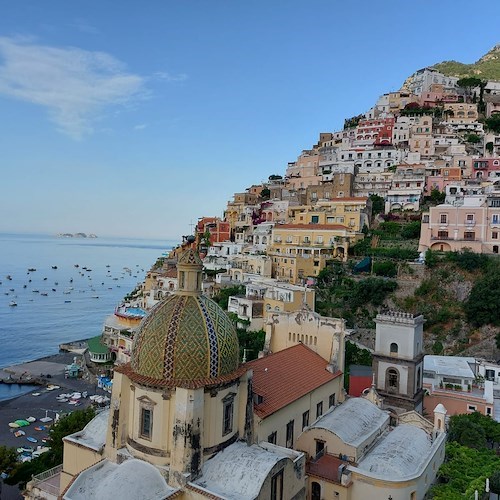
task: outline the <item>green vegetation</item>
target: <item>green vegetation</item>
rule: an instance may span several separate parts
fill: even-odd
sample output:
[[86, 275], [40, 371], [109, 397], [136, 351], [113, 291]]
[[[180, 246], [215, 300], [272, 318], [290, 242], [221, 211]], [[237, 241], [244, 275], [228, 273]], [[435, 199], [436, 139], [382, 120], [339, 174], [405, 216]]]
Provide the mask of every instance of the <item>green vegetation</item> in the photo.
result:
[[269, 200], [271, 192], [270, 191], [268, 188], [263, 188], [260, 193], [260, 198], [263, 200]]
[[472, 133], [470, 133], [465, 135], [465, 140], [470, 144], [476, 144], [480, 143], [482, 139], [481, 138], [479, 135]]
[[154, 270], [160, 269], [163, 265], [166, 259], [166, 257], [159, 257], [156, 261], [152, 267], [153, 271]]
[[244, 285], [239, 285], [235, 286], [222, 288], [217, 295], [213, 297], [213, 300], [218, 303], [218, 304], [222, 309], [227, 310], [229, 298], [231, 296], [244, 295], [246, 291]]
[[496, 326], [500, 326], [500, 288], [498, 285], [500, 278], [500, 268], [497, 266], [476, 280], [468, 298], [464, 305], [465, 312], [469, 323], [475, 326], [481, 326], [486, 324], [490, 324]]
[[425, 201], [430, 203], [435, 206], [436, 205], [441, 204], [445, 201], [446, 195], [444, 192], [442, 192], [435, 188], [433, 188], [429, 196], [425, 197]]
[[381, 261], [377, 262], [374, 262], [372, 267], [373, 269], [373, 273], [378, 276], [383, 276], [393, 278], [397, 276], [397, 266], [395, 262], [391, 261]]
[[498, 471], [500, 467], [500, 458], [495, 452], [500, 442], [500, 424], [490, 418], [477, 412], [470, 414], [455, 415], [451, 417], [448, 433], [448, 443], [446, 447], [446, 458], [438, 473], [439, 483], [431, 489], [432, 498], [437, 500], [474, 499], [474, 492], [477, 488], [481, 499], [485, 488], [486, 478], [491, 478], [492, 490], [495, 483], [495, 490], [498, 486]]
[[[372, 317], [376, 314], [375, 310], [381, 306], [389, 295], [397, 288], [397, 283], [393, 280], [372, 277], [356, 280], [348, 276], [342, 264], [334, 262], [323, 269], [318, 275], [316, 287], [316, 311], [325, 316], [342, 317], [346, 320], [349, 326], [358, 326], [373, 327]], [[372, 308], [371, 312], [366, 308]]]
[[246, 359], [246, 361], [250, 361], [258, 357], [259, 352], [263, 350], [265, 339], [265, 330], [253, 331], [246, 330], [250, 324], [250, 320], [241, 320], [235, 313], [228, 313], [229, 319], [234, 323], [238, 338], [240, 354], [240, 360]]
[[374, 216], [380, 213], [383, 213], [385, 209], [385, 201], [384, 197], [375, 194], [371, 194], [370, 197], [369, 197], [372, 203], [372, 216]]
[[[14, 449], [10, 452], [4, 447], [0, 447], [0, 463], [5, 471], [9, 472], [9, 477], [4, 481], [10, 485], [18, 484], [22, 487], [35, 475], [54, 467], [62, 463], [63, 455], [63, 438], [68, 435], [82, 430], [95, 415], [95, 411], [91, 406], [84, 410], [78, 410], [62, 417], [52, 428], [49, 433], [50, 439], [50, 451], [46, 452], [30, 462], [19, 463], [15, 461], [16, 454]], [[6, 464], [5, 460], [12, 456], [12, 451], [14, 454], [14, 463]]]
[[488, 53], [473, 64], [465, 64], [455, 61], [445, 61], [433, 66], [433, 68], [448, 76], [481, 78], [482, 79], [500, 80], [500, 48], [497, 46], [488, 52]]
[[360, 114], [344, 120], [344, 130], [350, 128], [356, 127], [358, 124], [360, 120], [364, 119], [364, 115]]
[[[500, 133], [500, 114], [495, 114], [492, 116], [484, 120], [484, 125], [485, 123], [486, 128], [493, 132], [498, 133]], [[492, 143], [491, 147], [493, 151], [493, 145]]]

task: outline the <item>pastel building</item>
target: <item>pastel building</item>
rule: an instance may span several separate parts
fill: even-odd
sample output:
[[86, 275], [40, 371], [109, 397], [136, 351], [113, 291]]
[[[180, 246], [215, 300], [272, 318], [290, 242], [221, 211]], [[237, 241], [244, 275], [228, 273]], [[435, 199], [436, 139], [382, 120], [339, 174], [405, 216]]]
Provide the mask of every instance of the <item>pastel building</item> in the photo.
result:
[[440, 251], [459, 251], [466, 248], [478, 253], [486, 253], [495, 254], [499, 253], [500, 215], [500, 195], [490, 195], [462, 196], [456, 197], [455, 205], [445, 204], [430, 208], [429, 212], [422, 214], [421, 234], [419, 244], [419, 251], [424, 251], [428, 249]]
[[449, 415], [472, 413], [476, 411], [488, 416], [494, 417], [494, 405], [493, 382], [489, 380], [478, 382], [479, 369], [480, 363], [471, 357], [425, 355], [424, 360], [424, 386], [426, 393], [424, 400], [424, 410], [429, 414], [438, 403], [444, 405]]

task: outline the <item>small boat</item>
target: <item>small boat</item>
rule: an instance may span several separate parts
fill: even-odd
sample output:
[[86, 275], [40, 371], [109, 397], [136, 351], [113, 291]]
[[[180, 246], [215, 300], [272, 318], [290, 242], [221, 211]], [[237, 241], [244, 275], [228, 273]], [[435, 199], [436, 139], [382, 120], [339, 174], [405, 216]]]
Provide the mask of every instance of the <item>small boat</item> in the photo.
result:
[[111, 266], [109, 264], [105, 266], [108, 268]]
[[68, 290], [66, 291], [64, 291], [63, 294], [69, 294], [72, 292]]
[[47, 277], [44, 277], [43, 279], [44, 281], [47, 280]]
[[36, 270], [36, 268], [28, 268], [28, 272], [35, 272]]
[[24, 283], [23, 288], [27, 288], [27, 285], [25, 284]]
[[13, 422], [12, 422], [8, 424], [10, 426], [8, 427], [15, 428], [19, 428], [19, 425], [17, 423]]
[[71, 303], [71, 300], [65, 300], [64, 303]]
[[38, 441], [38, 439], [34, 438], [30, 436], [30, 437], [25, 438], [30, 442], [35, 443], [39, 442]]
[[8, 280], [12, 280], [12, 279], [11, 275], [7, 275], [6, 278]]
[[40, 396], [41, 393], [37, 392], [35, 392], [31, 394], [33, 395], [31, 396], [36, 396], [34, 397], [39, 396]]
[[35, 450], [32, 449], [34, 448], [30, 446], [21, 446], [16, 449], [17, 453], [22, 453], [27, 452], [31, 453]]
[[39, 295], [44, 296], [48, 296], [48, 293], [47, 292], [43, 292]]
[[57, 286], [58, 284], [58, 282], [56, 282], [53, 284]]
[[53, 418], [47, 416], [45, 417], [39, 419], [39, 420], [44, 423], [52, 422]]
[[46, 430], [46, 427], [42, 425], [43, 426], [37, 426], [33, 428], [37, 431], [42, 431]]
[[75, 264], [74, 266], [75, 268], [79, 268], [79, 264]]
[[16, 307], [17, 305], [18, 304], [14, 301], [11, 301], [9, 304], [10, 307]]
[[97, 299], [99, 299], [99, 296], [92, 296], [92, 298]]
[[51, 291], [56, 292], [56, 289], [54, 288], [51, 289], [53, 290]]
[[10, 288], [9, 291], [14, 292], [15, 290], [16, 289]]
[[19, 431], [14, 432], [14, 436], [16, 437], [20, 437], [25, 435], [25, 432], [21, 430], [17, 430]]
[[35, 289], [33, 289], [32, 292], [35, 293], [39, 293], [39, 290]]
[[35, 422], [36, 420], [36, 418], [32, 416], [29, 417], [25, 420], [31, 423]]
[[54, 270], [58, 268], [57, 266], [52, 266], [52, 270], [53, 268]]

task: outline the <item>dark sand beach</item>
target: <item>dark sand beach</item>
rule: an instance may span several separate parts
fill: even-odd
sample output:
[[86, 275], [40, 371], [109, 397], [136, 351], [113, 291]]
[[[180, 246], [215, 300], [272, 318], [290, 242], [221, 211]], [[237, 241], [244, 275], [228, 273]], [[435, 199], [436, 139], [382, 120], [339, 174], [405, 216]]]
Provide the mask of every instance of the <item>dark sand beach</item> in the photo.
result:
[[[42, 373], [47, 384], [58, 385], [60, 389], [48, 390], [46, 385], [41, 385], [28, 393], [9, 400], [0, 401], [0, 445], [14, 447], [43, 445], [41, 439], [48, 436], [48, 431], [50, 424], [42, 424], [39, 419], [48, 416], [55, 420], [56, 414], [61, 415], [79, 409], [83, 409], [91, 404], [91, 400], [87, 398], [82, 398], [78, 406], [71, 405], [57, 401], [57, 396], [63, 393], [82, 392], [87, 391], [88, 396], [95, 394], [110, 396], [109, 394], [96, 386], [95, 380], [88, 376], [77, 379], [65, 378], [65, 367], [73, 362], [74, 356], [81, 357], [73, 353], [60, 353], [45, 358], [5, 368], [0, 371], [0, 379], [6, 379], [10, 376], [17, 380], [23, 373], [23, 377], [39, 378]], [[29, 417], [35, 417], [37, 421], [21, 429], [27, 434], [17, 438], [13, 435], [16, 429], [10, 428], [8, 424], [18, 419], [25, 419]], [[22, 498], [17, 487], [10, 487], [0, 482], [0, 500], [16, 500]], [[44, 431], [38, 431], [34, 428], [41, 425], [45, 425], [48, 428]], [[36, 443], [30, 443], [26, 437], [33, 437], [39, 441]], [[38, 396], [32, 395], [39, 392]]]

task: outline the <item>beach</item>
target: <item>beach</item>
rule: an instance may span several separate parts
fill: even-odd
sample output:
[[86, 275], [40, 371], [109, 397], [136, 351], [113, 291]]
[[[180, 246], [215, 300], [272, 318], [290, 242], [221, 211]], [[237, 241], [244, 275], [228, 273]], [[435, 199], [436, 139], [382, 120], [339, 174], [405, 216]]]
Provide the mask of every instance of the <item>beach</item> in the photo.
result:
[[[40, 378], [42, 373], [48, 385], [58, 385], [60, 389], [48, 390], [47, 386], [41, 386], [30, 392], [12, 399], [0, 401], [0, 445], [16, 447], [29, 445], [35, 446], [42, 444], [41, 439], [48, 435], [48, 429], [44, 431], [38, 431], [34, 428], [41, 425], [38, 419], [48, 417], [55, 419], [57, 414], [61, 415], [79, 409], [84, 409], [93, 402], [88, 398], [82, 398], [78, 406], [71, 405], [66, 402], [61, 402], [56, 399], [61, 393], [87, 392], [89, 396], [94, 394], [110, 396], [104, 390], [97, 388], [95, 380], [91, 377], [74, 379], [65, 377], [65, 367], [73, 362], [74, 357], [82, 358], [71, 351], [53, 355], [29, 362], [11, 366], [0, 370], [0, 378], [4, 379], [10, 375], [17, 379], [22, 373], [24, 377]], [[15, 438], [14, 431], [19, 430], [10, 428], [8, 424], [18, 419], [25, 419], [29, 417], [35, 417], [37, 421], [26, 427], [21, 428], [27, 435]], [[29, 443], [26, 437], [32, 437], [38, 440], [38, 443]], [[40, 394], [36, 397], [32, 394]]]

